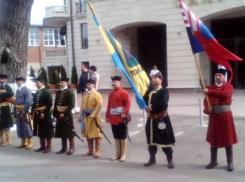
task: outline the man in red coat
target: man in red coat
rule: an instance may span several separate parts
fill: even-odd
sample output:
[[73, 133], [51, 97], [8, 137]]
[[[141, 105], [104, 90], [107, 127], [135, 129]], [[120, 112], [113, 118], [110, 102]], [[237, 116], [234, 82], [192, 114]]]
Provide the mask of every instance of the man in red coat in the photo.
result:
[[119, 76], [113, 76], [115, 77], [111, 77], [112, 81], [113, 91], [110, 92], [108, 100], [108, 104], [106, 114], [106, 122], [111, 124], [114, 140], [115, 138], [116, 150], [116, 156], [111, 158], [112, 161], [119, 160], [122, 162], [126, 160], [127, 139], [127, 123], [123, 123], [125, 119], [129, 113], [130, 107], [130, 96], [128, 92], [124, 89], [121, 86], [121, 77]]
[[207, 134], [207, 142], [209, 142], [211, 146], [211, 161], [206, 167], [207, 169], [211, 169], [218, 165], [217, 158], [217, 152], [218, 148], [223, 148], [224, 146], [226, 150], [227, 162], [228, 163], [227, 170], [230, 171], [234, 171], [233, 160], [233, 154], [232, 145], [238, 143], [232, 112], [230, 106], [232, 102], [233, 86], [225, 82], [225, 78], [226, 70], [224, 69], [217, 69], [215, 76], [216, 83], [208, 88], [204, 88], [204, 94], [209, 98], [211, 107], [209, 108], [206, 98], [204, 101], [204, 113], [209, 115], [209, 124]]

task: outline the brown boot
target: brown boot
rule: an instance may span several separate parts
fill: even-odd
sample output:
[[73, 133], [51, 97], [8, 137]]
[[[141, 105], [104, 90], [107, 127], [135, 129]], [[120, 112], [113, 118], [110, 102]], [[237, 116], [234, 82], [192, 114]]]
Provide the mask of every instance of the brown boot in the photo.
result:
[[45, 138], [39, 137], [40, 143], [40, 147], [36, 150], [34, 151], [36, 152], [40, 152], [44, 150], [45, 148]]
[[24, 148], [27, 146], [27, 138], [21, 138], [21, 142], [20, 146], [17, 147], [17, 149]]
[[121, 157], [121, 147], [120, 140], [119, 139], [115, 139], [116, 151], [116, 155], [115, 156], [111, 158], [111, 161], [119, 160]]
[[53, 139], [49, 138], [51, 139], [47, 139], [47, 146], [44, 150], [43, 153], [47, 153], [51, 151], [51, 140]]
[[96, 138], [95, 141], [95, 151], [94, 158], [99, 158], [100, 156], [101, 140], [101, 138]]
[[83, 157], [87, 157], [93, 155], [93, 139], [88, 139], [87, 137], [88, 148], [88, 152], [85, 154], [83, 154]]
[[70, 139], [69, 140], [70, 145], [70, 149], [67, 153], [67, 155], [72, 155], [75, 151], [74, 137]]
[[120, 162], [124, 162], [126, 160], [126, 156], [127, 144], [127, 137], [126, 139], [120, 140], [121, 148], [121, 155]]
[[4, 129], [0, 129], [0, 139], [1, 137], [0, 145], [4, 144], [6, 142], [5, 138], [5, 134]]
[[62, 147], [60, 151], [56, 152], [56, 154], [62, 154], [67, 152], [67, 138], [61, 138]]
[[28, 145], [26, 146], [26, 150], [28, 150], [32, 148], [33, 146], [33, 138], [31, 137], [29, 138], [28, 139]]
[[206, 166], [206, 169], [211, 169], [218, 165], [217, 158], [217, 154], [218, 148], [214, 147], [211, 147], [210, 149], [211, 155], [211, 159], [210, 163]]
[[232, 146], [224, 148], [226, 149], [227, 162], [228, 164], [227, 169], [230, 173], [231, 172], [234, 170], [233, 161], [233, 151]]

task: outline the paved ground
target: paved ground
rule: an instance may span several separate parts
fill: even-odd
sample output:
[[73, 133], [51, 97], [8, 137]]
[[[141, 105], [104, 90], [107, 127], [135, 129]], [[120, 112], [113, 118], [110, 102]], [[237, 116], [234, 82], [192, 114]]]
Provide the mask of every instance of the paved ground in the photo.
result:
[[[140, 181], [151, 181], [155, 182], [159, 181], [174, 182], [211, 182], [244, 181], [245, 173], [245, 156], [244, 158], [245, 147], [244, 143], [245, 139], [245, 135], [243, 131], [245, 130], [244, 119], [245, 114], [244, 110], [245, 106], [244, 97], [242, 92], [238, 92], [234, 94], [233, 110], [235, 117], [235, 123], [239, 139], [239, 143], [234, 146], [234, 157], [235, 171], [231, 173], [226, 171], [226, 164], [225, 149], [220, 149], [218, 153], [219, 166], [212, 170], [206, 170], [205, 165], [210, 161], [209, 145], [205, 141], [207, 117], [204, 117], [204, 127], [199, 127], [199, 111], [198, 100], [203, 95], [199, 93], [170, 93], [169, 111], [177, 142], [174, 148], [174, 161], [176, 168], [171, 170], [167, 168], [167, 163], [165, 157], [160, 148], [157, 155], [157, 165], [148, 168], [144, 167], [143, 163], [148, 161], [148, 154], [144, 130], [144, 125], [142, 111], [139, 110], [132, 95], [132, 110], [133, 120], [129, 126], [132, 143], [129, 144], [128, 149], [127, 161], [123, 163], [108, 161], [114, 154], [115, 148], [109, 124], [104, 123], [104, 130], [114, 145], [109, 145], [105, 139], [102, 140], [102, 153], [101, 158], [97, 159], [91, 157], [85, 158], [81, 155], [87, 151], [86, 143], [83, 143], [76, 139], [76, 150], [75, 154], [71, 156], [63, 155], [57, 155], [54, 153], [60, 149], [60, 139], [53, 139], [53, 151], [47, 154], [39, 153], [35, 153], [34, 150], [39, 147], [38, 138], [35, 138], [35, 143], [34, 148], [28, 151], [21, 149], [16, 149], [20, 142], [16, 135], [16, 131], [12, 131], [13, 140], [12, 145], [4, 148], [0, 148], [0, 182], [42, 181], [49, 182], [60, 182], [64, 181], [71, 182], [76, 181], [91, 182], [98, 181], [102, 182], [127, 181], [131, 182]], [[108, 93], [102, 93], [104, 101], [104, 107], [106, 103]], [[102, 109], [102, 118], [104, 118], [105, 107]], [[77, 131], [79, 131], [79, 124], [75, 122]]]
[[[76, 140], [76, 150], [75, 154], [71, 156], [63, 155], [57, 155], [54, 153], [60, 149], [60, 143], [59, 139], [54, 139], [52, 152], [47, 154], [33, 152], [39, 146], [37, 137], [35, 140], [35, 145], [33, 149], [28, 151], [21, 149], [15, 149], [20, 140], [16, 137], [16, 133], [12, 130], [13, 140], [13, 145], [4, 148], [0, 148], [0, 182], [15, 181], [44, 181], [53, 182], [66, 181], [70, 182], [77, 181], [91, 182], [98, 181], [104, 182], [125, 181], [146, 181], [187, 182], [200, 182], [213, 181], [218, 182], [233, 181], [244, 181], [245, 172], [244, 151], [245, 153], [244, 141], [245, 137], [244, 132], [244, 120], [238, 119], [235, 121], [239, 139], [239, 144], [235, 145], [234, 150], [235, 171], [231, 173], [226, 171], [226, 162], [224, 149], [219, 150], [218, 154], [219, 166], [212, 170], [206, 170], [205, 166], [209, 161], [210, 156], [209, 151], [209, 146], [205, 141], [206, 127], [199, 127], [198, 117], [194, 116], [171, 116], [177, 142], [174, 148], [174, 161], [176, 168], [172, 170], [168, 169], [165, 157], [160, 148], [157, 155], [157, 165], [147, 168], [141, 165], [148, 160], [148, 156], [147, 147], [145, 142], [144, 125], [142, 116], [138, 114], [133, 114], [133, 121], [130, 125], [130, 134], [132, 141], [128, 147], [128, 157], [126, 162], [122, 163], [109, 161], [109, 158], [114, 155], [114, 143], [110, 146], [104, 138], [102, 141], [102, 153], [101, 158], [97, 159], [91, 157], [85, 158], [81, 155], [87, 151], [86, 144]], [[110, 126], [104, 122], [104, 129], [111, 141], [113, 142]], [[76, 122], [77, 131], [79, 131], [79, 126]]]

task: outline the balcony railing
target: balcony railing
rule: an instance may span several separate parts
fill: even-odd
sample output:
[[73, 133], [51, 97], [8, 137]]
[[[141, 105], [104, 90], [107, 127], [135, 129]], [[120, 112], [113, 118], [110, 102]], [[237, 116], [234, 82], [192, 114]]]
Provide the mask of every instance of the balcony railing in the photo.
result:
[[46, 50], [45, 53], [45, 57], [47, 58], [58, 57], [62, 57], [66, 56], [66, 49], [56, 49], [54, 50]]
[[66, 8], [66, 6], [59, 5], [61, 6], [54, 6], [46, 7], [46, 16], [55, 15], [67, 15]]

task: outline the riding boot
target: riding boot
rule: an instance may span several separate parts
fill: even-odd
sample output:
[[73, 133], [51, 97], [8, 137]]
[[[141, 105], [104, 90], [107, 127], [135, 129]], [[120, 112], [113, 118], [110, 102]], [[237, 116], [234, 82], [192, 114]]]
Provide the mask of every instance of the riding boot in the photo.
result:
[[67, 152], [67, 138], [61, 138], [62, 147], [60, 151], [56, 152], [56, 154], [62, 154]]
[[88, 152], [85, 154], [83, 154], [83, 157], [87, 157], [93, 155], [93, 139], [88, 139], [87, 137], [88, 148]]
[[47, 153], [51, 151], [51, 142], [52, 138], [47, 138], [47, 146], [44, 150], [43, 153]]
[[27, 138], [21, 138], [21, 143], [17, 148], [17, 149], [24, 148], [27, 146]]
[[101, 138], [96, 138], [95, 141], [95, 150], [94, 157], [96, 158], [100, 157], [100, 153], [101, 149], [100, 151], [101, 147]]
[[36, 150], [34, 151], [36, 152], [40, 152], [44, 150], [45, 148], [45, 138], [39, 137], [40, 143], [40, 147]]
[[150, 154], [150, 157], [148, 162], [143, 164], [145, 165], [143, 166], [147, 167], [151, 166], [157, 163], [156, 162], [155, 154]]
[[28, 141], [28, 145], [26, 146], [26, 150], [28, 150], [32, 148], [33, 146], [33, 138], [31, 137], [27, 139]]
[[11, 134], [10, 130], [4, 129], [4, 132], [6, 136], [6, 142], [1, 145], [1, 147], [5, 147], [11, 144]]
[[167, 154], [165, 155], [167, 155], [168, 167], [169, 169], [173, 169], [174, 168], [174, 164], [172, 160], [173, 158], [173, 152], [172, 148], [170, 148], [167, 150]]
[[0, 145], [4, 144], [6, 142], [5, 138], [5, 134], [4, 129], [0, 129], [0, 139], [1, 137]]
[[210, 148], [211, 154], [211, 159], [210, 163], [206, 166], [206, 169], [211, 169], [218, 165], [217, 158], [217, 154], [218, 148], [214, 147], [212, 147]]
[[67, 153], [67, 155], [72, 155], [75, 151], [74, 137], [70, 139], [69, 140], [70, 145], [70, 149]]
[[117, 160], [121, 158], [121, 147], [120, 140], [119, 139], [115, 139], [116, 151], [116, 155], [110, 159], [112, 160], [110, 161], [114, 161]]
[[124, 162], [126, 159], [127, 144], [127, 137], [126, 139], [120, 140], [121, 146], [121, 155], [120, 162]]
[[231, 172], [232, 171], [234, 170], [233, 161], [233, 150], [232, 146], [224, 148], [226, 149], [227, 163], [228, 163], [227, 168], [227, 170]]

